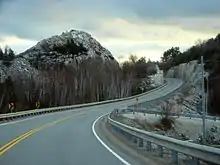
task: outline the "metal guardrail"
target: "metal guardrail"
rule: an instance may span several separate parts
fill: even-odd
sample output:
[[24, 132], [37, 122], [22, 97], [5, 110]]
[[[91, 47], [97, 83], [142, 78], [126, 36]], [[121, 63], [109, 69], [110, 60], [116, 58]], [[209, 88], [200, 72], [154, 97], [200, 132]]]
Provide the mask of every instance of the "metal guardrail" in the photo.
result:
[[111, 116], [115, 114], [117, 114], [117, 112], [113, 111], [108, 117], [108, 121], [113, 128], [123, 134], [127, 136], [130, 140], [138, 142], [139, 147], [146, 147], [148, 152], [152, 150], [152, 144], [156, 144], [157, 145], [160, 152], [160, 156], [163, 157], [163, 154], [164, 148], [171, 150], [172, 156], [172, 163], [178, 164], [178, 153], [181, 153], [192, 157], [191, 164], [196, 165], [198, 165], [200, 161], [199, 160], [207, 161], [207, 162], [219, 164], [220, 162], [220, 149], [202, 145], [197, 144], [186, 141], [183, 141], [157, 134], [138, 129], [137, 128], [126, 125], [112, 119]]
[[25, 117], [37, 115], [48, 113], [56, 112], [61, 111], [65, 111], [77, 108], [87, 107], [90, 106], [94, 106], [98, 105], [111, 103], [128, 100], [145, 95], [151, 93], [160, 89], [168, 85], [166, 81], [164, 84], [157, 88], [151, 90], [147, 92], [137, 95], [124, 98], [117, 99], [104, 101], [98, 102], [89, 103], [85, 104], [72, 105], [68, 106], [56, 107], [40, 109], [24, 111], [13, 113], [4, 114], [0, 114], [0, 121], [8, 121], [23, 117]]

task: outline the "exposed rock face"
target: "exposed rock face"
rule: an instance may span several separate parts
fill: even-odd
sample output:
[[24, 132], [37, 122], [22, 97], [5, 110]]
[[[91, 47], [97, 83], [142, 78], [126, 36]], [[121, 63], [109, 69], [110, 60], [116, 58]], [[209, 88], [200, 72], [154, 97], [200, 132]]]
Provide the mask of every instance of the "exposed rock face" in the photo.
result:
[[172, 77], [179, 78], [183, 80], [187, 80], [191, 78], [192, 78], [192, 73], [193, 75], [197, 74], [199, 74], [194, 71], [198, 68], [201, 67], [199, 63], [198, 65], [198, 61], [194, 60], [196, 61], [192, 61], [188, 63], [184, 63], [174, 67], [174, 68], [169, 69], [169, 70], [166, 75], [166, 77]]
[[154, 74], [150, 76], [149, 77], [151, 81], [151, 85], [154, 86], [159, 86], [163, 84], [164, 82], [164, 75], [163, 71], [159, 69], [158, 65], [155, 65], [155, 74]]
[[110, 60], [115, 61], [113, 56], [112, 55], [108, 50], [101, 46], [101, 44], [97, 41], [89, 34], [83, 31], [71, 30], [70, 32], [66, 32], [61, 34], [62, 35], [56, 35], [38, 42], [36, 46], [34, 46], [21, 54], [20, 56], [21, 56], [28, 60], [32, 63], [37, 63], [40, 61], [41, 63], [54, 64], [61, 63], [68, 64], [83, 61], [81, 60], [88, 59], [98, 57], [99, 57], [103, 60]]
[[13, 77], [19, 74], [19, 76], [24, 77], [28, 77], [26, 78], [36, 75], [38, 75], [38, 70], [31, 66], [30, 64], [26, 59], [22, 58], [16, 58], [10, 66], [7, 71], [8, 76], [11, 76], [12, 80], [13, 78]]
[[4, 82], [9, 75], [12, 78], [17, 75], [25, 76], [29, 77], [34, 75], [38, 75], [38, 69], [40, 69], [42, 65], [55, 65], [62, 64], [66, 65], [68, 64], [72, 64], [72, 66], [77, 67], [78, 63], [82, 62], [83, 60], [95, 58], [100, 58], [104, 62], [109, 61], [107, 62], [117, 66], [118, 64], [112, 55], [110, 51], [105, 48], [89, 34], [82, 31], [72, 30], [69, 32], [65, 32], [60, 35], [53, 36], [47, 39], [45, 39], [39, 42], [34, 46], [22, 53], [17, 56], [13, 62], [12, 60], [10, 67], [8, 68], [2, 64], [2, 61], [0, 61], [0, 82]]
[[199, 98], [201, 94], [202, 88], [202, 69], [201, 64], [199, 64], [197, 60], [193, 60], [195, 61], [191, 61], [188, 63], [184, 63], [174, 67], [174, 68], [169, 69], [169, 70], [166, 75], [166, 77], [178, 78], [182, 79], [185, 83], [184, 88], [182, 91], [184, 93], [185, 97], [183, 103], [184, 107], [183, 105], [184, 110], [191, 110], [199, 112], [203, 111], [202, 110], [201, 106], [202, 106], [201, 98]]
[[201, 85], [202, 79], [202, 69], [201, 64], [199, 64], [197, 60], [186, 63], [184, 63], [174, 67], [174, 68], [169, 69], [166, 75], [166, 77], [171, 78], [177, 78], [181, 79], [186, 82], [190, 85], [196, 88], [196, 91], [201, 91], [202, 83]]

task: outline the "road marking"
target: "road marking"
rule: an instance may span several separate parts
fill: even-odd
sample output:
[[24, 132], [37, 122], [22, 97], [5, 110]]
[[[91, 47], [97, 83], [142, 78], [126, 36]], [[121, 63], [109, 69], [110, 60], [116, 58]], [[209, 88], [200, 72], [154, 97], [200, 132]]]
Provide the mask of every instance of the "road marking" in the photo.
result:
[[27, 134], [33, 131], [34, 130], [31, 130], [29, 131], [14, 139], [0, 148], [0, 152], [4, 149], [10, 145], [14, 143], [18, 140], [20, 139]]
[[22, 140], [28, 137], [34, 133], [36, 132], [32, 130], [33, 131], [30, 131], [25, 134], [21, 136], [19, 137], [21, 138], [15, 139], [17, 140], [12, 143], [7, 145], [6, 143], [6, 147], [7, 146], [5, 149], [4, 147], [2, 151], [0, 151], [0, 157], [2, 155], [7, 151], [17, 144]]
[[47, 123], [29, 131], [12, 140], [0, 148], [0, 156], [4, 154], [6, 151], [10, 150], [10, 149], [21, 141], [27, 138], [37, 132], [45, 128], [59, 123], [66, 120], [80, 115], [85, 114], [85, 112], [80, 112], [82, 113], [79, 113], [69, 116], [62, 118], [59, 119], [49, 123]]
[[97, 134], [95, 130], [95, 126], [98, 121], [99, 120], [104, 116], [108, 114], [105, 114], [99, 117], [93, 122], [92, 127], [92, 131], [94, 135], [101, 144], [111, 153], [124, 164], [127, 165], [132, 165], [129, 163], [115, 152], [108, 146], [107, 147], [107, 143], [106, 145]]

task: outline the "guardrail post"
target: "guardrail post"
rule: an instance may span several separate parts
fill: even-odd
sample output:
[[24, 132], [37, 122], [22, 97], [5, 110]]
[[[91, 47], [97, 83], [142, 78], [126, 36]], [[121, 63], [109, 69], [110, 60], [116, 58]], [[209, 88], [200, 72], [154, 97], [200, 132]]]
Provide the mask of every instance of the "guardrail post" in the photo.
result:
[[200, 163], [198, 158], [192, 157], [191, 162], [190, 164], [193, 165], [200, 165]]
[[122, 131], [122, 134], [128, 139], [130, 139], [130, 135], [125, 131]]
[[146, 142], [147, 146], [146, 144], [147, 150], [147, 151], [151, 151], [152, 150], [152, 146], [151, 142], [148, 141]]
[[126, 137], [130, 140], [132, 140], [132, 135], [131, 135], [128, 133], [126, 133]]
[[163, 147], [159, 145], [158, 144], [159, 156], [162, 157], [163, 157]]
[[133, 144], [134, 142], [136, 145], [137, 141], [137, 137], [133, 136], [132, 137]]
[[174, 150], [172, 150], [172, 163], [177, 164], [178, 164], [178, 152]]
[[115, 131], [119, 132], [119, 128], [115, 126], [113, 127]]
[[138, 143], [139, 147], [143, 147], [143, 139], [139, 138]]

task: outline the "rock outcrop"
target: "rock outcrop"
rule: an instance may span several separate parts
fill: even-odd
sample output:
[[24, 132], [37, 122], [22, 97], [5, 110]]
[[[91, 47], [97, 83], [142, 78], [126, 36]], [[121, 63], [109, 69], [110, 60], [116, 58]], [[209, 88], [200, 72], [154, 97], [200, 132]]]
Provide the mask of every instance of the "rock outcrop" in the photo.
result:
[[[191, 113], [192, 111], [201, 113], [200, 112], [202, 111], [202, 101], [200, 97], [201, 97], [202, 85], [203, 78], [202, 77], [202, 65], [196, 60], [192, 61], [188, 62], [190, 63], [184, 63], [174, 67], [168, 70], [166, 77], [178, 78], [183, 80], [184, 81], [184, 85], [182, 91], [182, 92], [184, 95], [183, 107], [186, 112], [190, 112]], [[209, 74], [207, 73], [203, 72], [206, 74]]]
[[129, 93], [126, 87], [120, 79], [119, 65], [110, 52], [105, 48], [95, 39], [89, 34], [82, 31], [73, 30], [45, 39], [39, 42], [34, 46], [22, 53], [16, 56], [14, 60], [7, 61], [7, 67], [0, 59], [0, 82], [1, 88], [0, 103], [1, 113], [7, 112], [7, 106], [9, 102], [15, 102], [17, 107], [19, 110], [36, 108], [35, 105], [36, 100], [41, 102], [41, 107], [46, 107], [66, 105], [111, 99], [120, 97], [127, 96]]
[[83, 31], [71, 30], [72, 31], [62, 33], [61, 35], [56, 35], [38, 42], [37, 45], [33, 46], [33, 47], [20, 54], [20, 56], [26, 59], [32, 63], [32, 64], [36, 64], [40, 61], [42, 63], [53, 64], [62, 63], [66, 65], [72, 63], [76, 63], [76, 61], [79, 62], [83, 60], [88, 59], [99, 57], [103, 60], [110, 60], [115, 61], [114, 58], [110, 52], [106, 49], [96, 40], [89, 34]]

